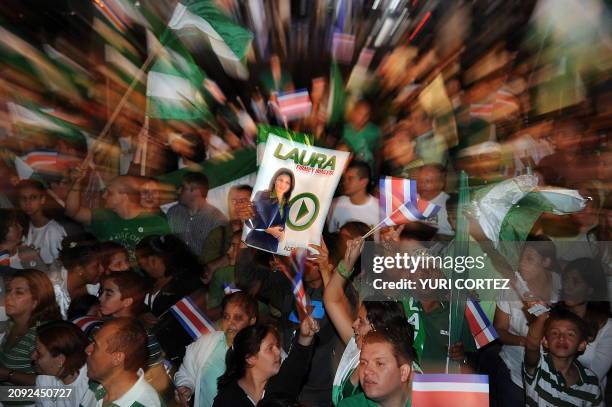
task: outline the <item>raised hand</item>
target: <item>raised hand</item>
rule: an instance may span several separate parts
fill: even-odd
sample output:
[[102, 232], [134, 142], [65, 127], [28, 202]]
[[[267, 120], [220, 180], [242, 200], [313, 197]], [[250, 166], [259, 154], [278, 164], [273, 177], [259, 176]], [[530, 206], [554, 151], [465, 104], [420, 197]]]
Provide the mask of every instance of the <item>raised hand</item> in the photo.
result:
[[357, 260], [361, 254], [365, 240], [361, 238], [356, 238], [358, 239], [353, 239], [348, 241], [345, 253], [344, 260], [347, 270], [349, 270], [353, 268]]
[[318, 332], [320, 328], [318, 323], [315, 319], [310, 316], [306, 316], [302, 321], [300, 325], [300, 332], [298, 342], [303, 346], [309, 346], [312, 342], [316, 333]]

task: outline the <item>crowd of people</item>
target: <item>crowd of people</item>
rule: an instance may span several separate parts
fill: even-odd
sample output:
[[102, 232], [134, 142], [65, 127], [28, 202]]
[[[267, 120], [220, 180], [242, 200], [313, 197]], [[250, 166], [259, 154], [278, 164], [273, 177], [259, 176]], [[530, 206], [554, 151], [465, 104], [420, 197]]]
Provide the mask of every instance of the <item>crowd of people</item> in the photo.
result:
[[[164, 119], [145, 116], [147, 94], [102, 72], [88, 76], [90, 96], [57, 91], [52, 97], [36, 88], [46, 81], [19, 70], [5, 54], [0, 54], [0, 128], [0, 278], [5, 315], [0, 317], [0, 385], [71, 389], [71, 397], [43, 397], [31, 403], [40, 406], [210, 406], [398, 407], [411, 406], [415, 375], [454, 371], [488, 376], [490, 406], [604, 406], [612, 396], [608, 379], [612, 362], [612, 325], [609, 288], [612, 284], [612, 217], [610, 123], [610, 44], [589, 31], [569, 41], [562, 31], [519, 50], [508, 32], [483, 45], [486, 32], [472, 27], [482, 49], [471, 47], [463, 24], [468, 2], [460, 2], [448, 14], [436, 13], [441, 28], [416, 45], [407, 45], [429, 21], [424, 19], [407, 41], [385, 48], [357, 34], [352, 40], [375, 53], [372, 65], [356, 52], [352, 64], [334, 64], [329, 79], [315, 74], [315, 69], [290, 62], [282, 20], [272, 30], [277, 53], [257, 51], [262, 63], [249, 65], [252, 75], [239, 89], [201, 82], [210, 110], [199, 117]], [[370, 271], [362, 267], [361, 254], [367, 241], [427, 252], [449, 252], [465, 238], [490, 256], [489, 269], [512, 277], [512, 288], [481, 304], [499, 337], [481, 348], [465, 322], [457, 338], [450, 339], [451, 302], [437, 296], [368, 298], [359, 287]], [[294, 181], [289, 169], [276, 174], [269, 190], [253, 195], [258, 126], [277, 126], [318, 146], [351, 153], [325, 220], [323, 233], [299, 271], [309, 306], [305, 314], [296, 296], [292, 258], [273, 254], [282, 238]], [[461, 180], [466, 180], [473, 198], [504, 181], [527, 175], [537, 180], [537, 192], [553, 188], [575, 191], [586, 200], [582, 209], [561, 215], [552, 203], [515, 221], [525, 234], [515, 263], [489, 252], [492, 240], [473, 213], [462, 212]], [[419, 199], [439, 205], [438, 214], [425, 220], [383, 228], [363, 239], [385, 216], [377, 180], [385, 176], [415, 180]], [[279, 95], [303, 87], [309, 91], [310, 109], [301, 118], [287, 120], [279, 103]], [[195, 334], [175, 311], [186, 304], [210, 324]], [[228, 20], [249, 20], [241, 2], [218, 2]], [[35, 111], [47, 122], [19, 121], [33, 103], [52, 108]], [[261, 200], [276, 210], [277, 223], [262, 222]], [[538, 19], [523, 16], [505, 29], [531, 24], [538, 39]], [[30, 154], [54, 152], [54, 163], [42, 166]], [[532, 15], [544, 15], [555, 6], [540, 0]], [[428, 278], [445, 277], [443, 269], [417, 270]], [[356, 5], [353, 14], [362, 29], [368, 19]], [[60, 36], [57, 46], [78, 55]], [[459, 38], [455, 41], [443, 28], [453, 26]], [[2, 400], [1, 405], [25, 405], [29, 402]], [[98, 27], [94, 31], [108, 41], [110, 33]], [[406, 9], [428, 7], [414, 0]], [[528, 312], [536, 305], [545, 310], [539, 314]], [[24, 175], [24, 163], [36, 167]], [[1, 38], [14, 38], [2, 27]], [[141, 33], [135, 22], [128, 31]], [[485, 214], [497, 210], [484, 204]], [[254, 231], [243, 235], [244, 224]]]

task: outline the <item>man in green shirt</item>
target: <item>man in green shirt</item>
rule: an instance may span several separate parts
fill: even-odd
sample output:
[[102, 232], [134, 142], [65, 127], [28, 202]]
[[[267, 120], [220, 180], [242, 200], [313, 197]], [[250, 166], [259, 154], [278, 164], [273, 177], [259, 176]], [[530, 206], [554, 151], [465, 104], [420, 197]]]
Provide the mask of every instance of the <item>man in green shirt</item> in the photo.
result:
[[130, 258], [134, 261], [134, 249], [143, 237], [150, 235], [165, 235], [171, 233], [166, 218], [162, 215], [149, 213], [140, 205], [139, 182], [138, 178], [127, 176], [119, 176], [112, 180], [106, 189], [103, 196], [105, 200], [105, 209], [92, 209], [81, 206], [80, 188], [84, 175], [82, 174], [75, 182], [66, 199], [66, 213], [77, 221], [88, 226], [88, 230], [92, 233], [101, 241], [115, 241], [126, 247], [130, 253]]
[[341, 142], [347, 145], [355, 155], [357, 159], [367, 162], [374, 173], [377, 169], [376, 164], [376, 153], [379, 148], [381, 133], [378, 127], [369, 121], [371, 108], [369, 102], [362, 100], [356, 103], [349, 116], [348, 121], [343, 130]]
[[129, 318], [118, 318], [105, 323], [95, 335], [93, 342], [86, 348], [87, 358], [87, 373], [90, 380], [90, 389], [96, 401], [95, 406], [161, 407], [163, 403], [155, 390], [145, 379], [143, 374], [139, 375], [138, 371], [145, 367], [147, 359], [147, 335], [143, 326], [136, 320]]
[[416, 357], [410, 341], [405, 338], [396, 337], [380, 331], [371, 331], [364, 337], [360, 355], [359, 376], [359, 382], [364, 392], [342, 400], [337, 407], [411, 407], [412, 363]]

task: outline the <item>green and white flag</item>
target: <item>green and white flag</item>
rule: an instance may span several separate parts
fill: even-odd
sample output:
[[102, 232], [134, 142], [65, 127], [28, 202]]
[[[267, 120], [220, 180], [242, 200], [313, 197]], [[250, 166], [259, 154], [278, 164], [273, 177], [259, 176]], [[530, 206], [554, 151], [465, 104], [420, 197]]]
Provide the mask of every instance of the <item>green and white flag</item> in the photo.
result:
[[66, 121], [60, 119], [46, 112], [39, 107], [31, 105], [25, 105], [9, 102], [7, 105], [11, 119], [16, 128], [25, 133], [39, 134], [42, 133], [49, 134], [66, 140], [72, 143], [82, 143], [86, 145], [88, 136], [78, 127]]
[[178, 3], [168, 24], [169, 28], [174, 29], [179, 37], [186, 37], [195, 34], [203, 34], [208, 40], [213, 51], [218, 58], [226, 73], [236, 78], [247, 79], [249, 75], [246, 66], [246, 57], [251, 45], [253, 34], [233, 21], [218, 8], [213, 0], [184, 0]]
[[147, 34], [149, 51], [156, 53], [156, 59], [149, 71], [147, 78], [147, 115], [152, 118], [180, 120], [197, 120], [209, 118], [210, 114], [202, 92], [202, 88], [205, 75], [176, 37], [169, 31], [165, 31], [160, 42], [149, 30]]
[[59, 66], [44, 53], [4, 27], [0, 26], [0, 57], [4, 63], [11, 65], [22, 73], [26, 73], [45, 86], [48, 90], [72, 99], [81, 100], [81, 92], [73, 81], [70, 72], [66, 72], [63, 68]]
[[575, 190], [553, 187], [538, 187], [538, 178], [534, 175], [521, 175], [501, 182], [489, 187], [476, 191], [472, 206], [474, 210], [474, 214], [487, 238], [491, 240], [496, 248], [500, 248], [510, 264], [515, 264], [518, 259], [518, 248], [512, 245], [500, 245], [500, 242], [521, 242], [525, 241], [533, 226], [543, 212], [551, 212], [558, 215], [562, 215], [580, 211], [585, 207], [586, 200]]

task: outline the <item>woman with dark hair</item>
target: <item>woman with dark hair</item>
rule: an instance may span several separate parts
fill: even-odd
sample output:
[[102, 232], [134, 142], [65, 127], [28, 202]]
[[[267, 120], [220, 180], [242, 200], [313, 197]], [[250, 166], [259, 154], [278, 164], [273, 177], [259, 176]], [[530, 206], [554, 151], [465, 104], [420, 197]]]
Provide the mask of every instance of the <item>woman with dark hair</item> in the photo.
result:
[[0, 211], [0, 254], [6, 253], [10, 256], [8, 265], [12, 268], [17, 269], [32, 268], [47, 271], [48, 267], [43, 261], [38, 252], [33, 248], [23, 244], [24, 231], [27, 231], [28, 223], [28, 219], [24, 213], [20, 211], [12, 209], [2, 209]]
[[[35, 348], [37, 326], [45, 322], [62, 319], [56, 303], [53, 288], [49, 279], [44, 272], [33, 269], [24, 269], [16, 272], [9, 280], [6, 289], [5, 303], [6, 313], [10, 321], [8, 329], [0, 344], [0, 382], [4, 385], [24, 385], [31, 386], [35, 384], [36, 376], [31, 364], [31, 355]], [[8, 405], [7, 401], [2, 402]]]
[[285, 225], [289, 211], [289, 204], [292, 192], [295, 185], [295, 178], [293, 172], [286, 168], [281, 168], [276, 172], [272, 178], [268, 189], [256, 193], [254, 200], [255, 217], [247, 221], [247, 225], [251, 229], [246, 238], [246, 243], [254, 247], [271, 252], [277, 253], [279, 243], [283, 240]]
[[606, 277], [601, 264], [596, 260], [589, 258], [580, 258], [570, 262], [565, 266], [562, 276], [562, 305], [583, 319], [590, 328], [589, 342], [585, 351], [578, 359], [584, 366], [589, 368], [598, 376], [601, 387], [606, 389], [607, 375], [612, 365], [612, 320], [610, 316], [610, 306], [608, 297]]
[[413, 330], [407, 319], [402, 304], [394, 301], [371, 301], [365, 300], [360, 303], [356, 317], [348, 298], [345, 293], [345, 288], [355, 264], [360, 255], [363, 239], [348, 240], [344, 259], [340, 262], [324, 292], [325, 309], [346, 346], [334, 378], [332, 393], [332, 400], [335, 406], [343, 399], [356, 394], [362, 391], [359, 385], [358, 367], [361, 347], [363, 339], [367, 333], [373, 330], [385, 332], [395, 331], [401, 336], [407, 338], [412, 342]]
[[173, 235], [160, 236], [152, 235], [142, 239], [136, 247], [136, 256], [140, 267], [150, 277], [152, 285], [145, 298], [145, 303], [157, 318], [183, 297], [198, 289], [201, 284], [199, 278], [200, 271], [202, 267], [198, 260], [181, 240]]
[[49, 388], [65, 390], [70, 389], [70, 398], [42, 398], [36, 401], [36, 407], [68, 407], [76, 405], [91, 405], [88, 403], [94, 403], [93, 394], [89, 391], [85, 350], [89, 343], [84, 333], [75, 325], [69, 322], [61, 321], [55, 321], [38, 327], [37, 332], [36, 346], [32, 356], [34, 367], [38, 374], [35, 385], [39, 388]]
[[98, 241], [91, 235], [87, 235], [77, 239], [67, 237], [62, 242], [62, 247], [59, 257], [60, 264], [54, 263], [51, 268], [49, 276], [54, 288], [56, 299], [63, 317], [66, 318], [68, 309], [72, 300], [81, 296], [98, 294], [100, 277], [102, 276], [103, 269], [100, 263], [98, 248]]
[[266, 398], [275, 398], [281, 396], [286, 399], [296, 401], [309, 369], [312, 355], [312, 345], [314, 336], [318, 330], [318, 323], [311, 317], [306, 317], [300, 325], [299, 337], [293, 344], [291, 351], [285, 361], [281, 363], [281, 351], [279, 333], [274, 327], [259, 324], [247, 327], [242, 330], [237, 334], [232, 346], [228, 351], [226, 357], [226, 371], [218, 380], [218, 394], [214, 400], [213, 407], [231, 406], [236, 407], [253, 407]]
[[194, 395], [194, 406], [210, 407], [217, 393], [217, 380], [225, 370], [225, 355], [233, 343], [236, 335], [243, 329], [256, 323], [258, 316], [258, 305], [256, 300], [244, 292], [236, 292], [225, 296], [222, 302], [223, 316], [221, 322], [222, 331], [216, 331], [203, 335], [199, 339], [187, 346], [182, 363], [175, 376], [174, 380], [178, 391], [185, 400], [189, 400]]

